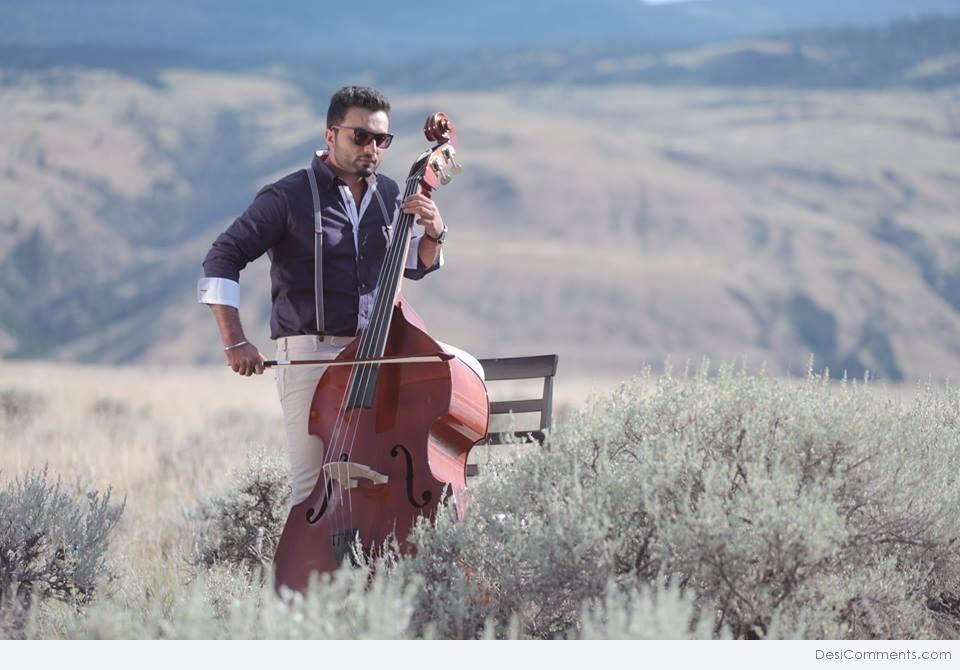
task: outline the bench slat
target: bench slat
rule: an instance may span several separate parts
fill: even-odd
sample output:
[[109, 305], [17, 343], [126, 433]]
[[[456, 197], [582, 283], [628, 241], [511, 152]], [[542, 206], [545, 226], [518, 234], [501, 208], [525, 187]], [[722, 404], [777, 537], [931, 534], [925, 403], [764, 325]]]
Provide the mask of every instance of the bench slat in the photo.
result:
[[551, 377], [555, 375], [559, 356], [554, 354], [536, 356], [482, 359], [478, 362], [483, 366], [485, 380], [492, 381], [533, 378], [540, 377]]
[[545, 403], [543, 399], [529, 399], [525, 400], [499, 401], [490, 402], [490, 414], [509, 414], [510, 412], [521, 413], [542, 412], [545, 408]]
[[[543, 444], [545, 437], [544, 430], [551, 426], [553, 403], [553, 378], [556, 373], [559, 356], [554, 354], [534, 356], [480, 359], [486, 381], [516, 380], [521, 379], [530, 380], [543, 378], [542, 398], [490, 402], [490, 414], [525, 413], [540, 412], [540, 430], [489, 433], [479, 445], [503, 445], [507, 436], [512, 436], [515, 441]], [[476, 464], [467, 464], [466, 475], [471, 478], [479, 474], [480, 467]]]

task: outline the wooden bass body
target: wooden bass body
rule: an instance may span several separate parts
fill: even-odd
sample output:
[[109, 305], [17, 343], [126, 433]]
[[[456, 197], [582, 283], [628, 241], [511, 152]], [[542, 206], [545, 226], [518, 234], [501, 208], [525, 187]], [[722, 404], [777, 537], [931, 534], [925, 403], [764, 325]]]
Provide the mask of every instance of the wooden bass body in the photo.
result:
[[[459, 517], [466, 511], [466, 466], [470, 449], [488, 433], [489, 406], [485, 383], [470, 366], [455, 358], [444, 361], [369, 365], [366, 373], [362, 366], [328, 367], [315, 390], [310, 412], [309, 431], [323, 440], [326, 449], [324, 468], [309, 497], [291, 509], [275, 555], [275, 585], [303, 591], [312, 573], [328, 573], [351, 558], [351, 548], [357, 538], [366, 554], [375, 554], [393, 535], [404, 553], [415, 550], [407, 538], [419, 517], [433, 518], [447, 491], [452, 497]], [[401, 296], [394, 308], [385, 356], [424, 356], [443, 352], [441, 346], [427, 334], [421, 320]], [[369, 407], [348, 407], [355, 375], [369, 374], [376, 377]], [[359, 337], [336, 360], [356, 360]]]

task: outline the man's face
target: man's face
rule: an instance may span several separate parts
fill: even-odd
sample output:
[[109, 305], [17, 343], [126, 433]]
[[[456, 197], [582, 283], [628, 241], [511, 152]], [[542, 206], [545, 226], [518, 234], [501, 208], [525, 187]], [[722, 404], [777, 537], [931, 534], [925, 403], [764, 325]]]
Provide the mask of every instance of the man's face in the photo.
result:
[[330, 156], [335, 166], [344, 171], [363, 177], [367, 177], [374, 173], [378, 166], [385, 150], [371, 139], [365, 146], [359, 146], [354, 139], [354, 132], [349, 128], [362, 128], [372, 133], [387, 133], [389, 129], [389, 119], [385, 111], [372, 111], [359, 107], [350, 107], [343, 120], [338, 124], [339, 128], [328, 128], [324, 134], [330, 151]]

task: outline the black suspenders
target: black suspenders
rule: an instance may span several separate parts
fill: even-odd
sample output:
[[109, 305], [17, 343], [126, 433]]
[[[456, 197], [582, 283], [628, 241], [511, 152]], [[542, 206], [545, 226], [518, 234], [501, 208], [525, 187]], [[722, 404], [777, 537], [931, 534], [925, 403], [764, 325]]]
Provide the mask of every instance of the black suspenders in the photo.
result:
[[[378, 188], [374, 191], [374, 195], [375, 195], [380, 207], [384, 221], [384, 226], [389, 229], [391, 225], [392, 221], [389, 217], [387, 209], [383, 199], [380, 193]], [[388, 241], [389, 244], [389, 238]]]
[[314, 208], [315, 244], [315, 267], [314, 278], [316, 317], [316, 322], [318, 334], [322, 341], [325, 327], [323, 304], [322, 247], [323, 249], [322, 212], [316, 178], [312, 165], [306, 169], [309, 179]]

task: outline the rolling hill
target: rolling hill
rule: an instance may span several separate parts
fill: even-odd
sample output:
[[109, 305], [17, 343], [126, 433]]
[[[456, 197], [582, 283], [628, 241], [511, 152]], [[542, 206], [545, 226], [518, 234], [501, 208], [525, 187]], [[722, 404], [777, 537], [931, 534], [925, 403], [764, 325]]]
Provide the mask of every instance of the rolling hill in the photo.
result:
[[[404, 288], [437, 336], [482, 356], [557, 351], [567, 373], [621, 375], [672, 356], [680, 365], [687, 357], [744, 358], [778, 372], [805, 370], [810, 352], [820, 364], [858, 376], [868, 369], [890, 380], [960, 374], [960, 275], [956, 213], [960, 208], [960, 98], [955, 88], [932, 92], [617, 86], [528, 86], [489, 92], [392, 93], [397, 135], [384, 171], [400, 176], [423, 145], [417, 130], [427, 112], [444, 108], [459, 124], [466, 171], [437, 197], [451, 230], [443, 272]], [[319, 140], [323, 120], [309, 94], [275, 76], [165, 70], [154, 85], [115, 72], [77, 68], [11, 74], [0, 95], [4, 115], [0, 231], [0, 350], [5, 357], [108, 362], [219, 362], [216, 329], [205, 307], [195, 304], [195, 283], [206, 248], [263, 184], [305, 164]], [[266, 259], [242, 275], [244, 320], [259, 345], [266, 346]]]
[[934, 14], [960, 14], [960, 0], [809, 0], [799, 3], [788, 0], [706, 0], [649, 6], [640, 0], [595, 0], [587, 4], [576, 0], [488, 0], [482, 3], [445, 0], [423, 0], [414, 7], [384, 0], [368, 0], [361, 10], [339, 9], [311, 0], [290, 0], [278, 8], [249, 0], [157, 3], [150, 0], [97, 0], [80, 4], [66, 0], [35, 0], [29, 3], [0, 4], [0, 24], [5, 27], [0, 43], [20, 47], [56, 47], [61, 58], [73, 47], [129, 47], [169, 51], [170, 59], [178, 52], [189, 52], [194, 61], [232, 66], [271, 62], [319, 66], [328, 64], [380, 66], [395, 62], [457, 60], [460, 52], [486, 49], [564, 47], [572, 45], [616, 42], [647, 45], [685, 45], [829, 26], [868, 27], [896, 20]]

